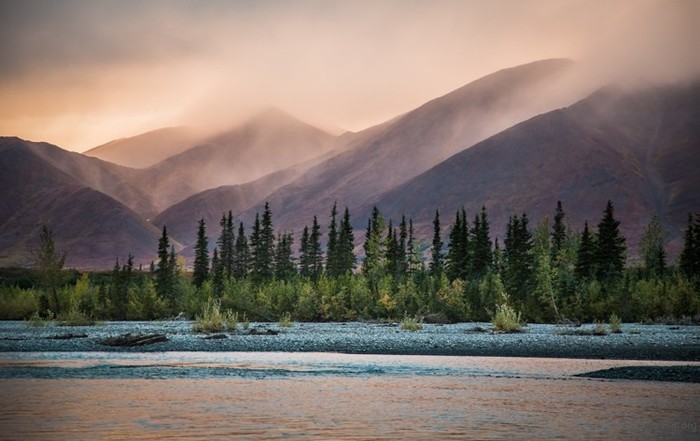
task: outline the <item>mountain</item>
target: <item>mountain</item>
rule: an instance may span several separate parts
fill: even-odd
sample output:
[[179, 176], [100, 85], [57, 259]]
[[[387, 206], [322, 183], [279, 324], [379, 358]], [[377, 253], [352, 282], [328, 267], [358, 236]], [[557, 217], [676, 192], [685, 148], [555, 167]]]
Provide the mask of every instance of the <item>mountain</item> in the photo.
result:
[[327, 153], [335, 147], [336, 137], [309, 125], [275, 109], [268, 109], [246, 123], [229, 131], [210, 138], [200, 144], [144, 170], [138, 181], [139, 188], [148, 188], [153, 197], [155, 206], [162, 210], [199, 192], [224, 185], [237, 185], [252, 181], [274, 172], [309, 160]]
[[503, 237], [509, 215], [527, 212], [532, 225], [547, 216], [552, 218], [557, 200], [561, 200], [574, 228], [581, 230], [586, 219], [593, 228], [601, 218], [607, 199], [612, 200], [628, 245], [634, 253], [641, 234], [653, 214], [659, 215], [670, 233], [671, 249], [677, 251], [682, 245], [682, 232], [688, 213], [700, 211], [700, 174], [697, 169], [700, 164], [700, 81], [690, 85], [654, 87], [634, 91], [606, 88], [571, 106], [534, 117], [455, 155], [421, 175], [383, 194], [359, 211], [368, 211], [371, 205], [376, 203], [389, 218], [398, 219], [403, 213], [414, 218], [419, 230], [428, 235], [435, 209], [440, 209], [446, 233], [456, 210], [464, 206], [472, 219], [483, 204], [487, 207], [492, 226], [492, 234]]
[[181, 153], [196, 144], [202, 138], [193, 128], [181, 127], [169, 127], [147, 132], [136, 136], [114, 140], [86, 151], [82, 154], [116, 164], [132, 168], [147, 168], [171, 156]]
[[[464, 86], [377, 127], [342, 137], [346, 143], [336, 155], [312, 168], [302, 176], [267, 197], [276, 214], [276, 221], [284, 228], [298, 227], [309, 222], [314, 214], [324, 216], [336, 200], [343, 206], [358, 207], [380, 194], [414, 177], [452, 155], [522, 120], [555, 107], [564, 97], [558, 93], [574, 63], [567, 60], [545, 60], [499, 71]], [[244, 213], [243, 218], [249, 221], [261, 208], [259, 204]]]
[[41, 228], [44, 224], [53, 230], [58, 250], [67, 250], [67, 266], [92, 269], [112, 267], [116, 257], [126, 258], [128, 253], [132, 253], [138, 262], [148, 264], [154, 257], [160, 231], [144, 220], [135, 212], [111, 197], [85, 185], [77, 179], [55, 166], [42, 153], [60, 154], [58, 147], [25, 141], [18, 138], [0, 138], [0, 187], [2, 191], [0, 202], [0, 266], [29, 266], [32, 262], [31, 250], [36, 246]]

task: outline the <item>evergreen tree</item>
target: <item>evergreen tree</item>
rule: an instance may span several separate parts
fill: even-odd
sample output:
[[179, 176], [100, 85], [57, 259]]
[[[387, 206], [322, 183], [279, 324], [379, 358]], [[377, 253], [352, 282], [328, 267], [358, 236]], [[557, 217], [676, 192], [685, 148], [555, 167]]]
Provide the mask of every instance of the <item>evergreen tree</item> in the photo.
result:
[[350, 219], [350, 213], [348, 208], [346, 207], [340, 224], [340, 228], [336, 250], [338, 266], [336, 276], [351, 274], [355, 268], [356, 258], [354, 252], [354, 234]]
[[219, 249], [219, 258], [223, 269], [224, 277], [229, 278], [233, 277], [234, 257], [234, 241], [235, 241], [233, 225], [232, 212], [229, 210], [228, 215], [223, 214], [220, 222], [221, 230], [220, 236], [217, 244]]
[[589, 231], [587, 220], [584, 225], [584, 229], [581, 235], [577, 253], [575, 273], [578, 278], [584, 280], [590, 278], [593, 274], [594, 269], [595, 249], [594, 239]]
[[482, 206], [481, 213], [475, 217], [474, 224], [471, 232], [472, 240], [472, 257], [471, 262], [472, 278], [482, 278], [491, 268], [493, 261], [490, 234], [490, 228], [486, 208]]
[[209, 277], [209, 263], [208, 240], [206, 233], [206, 226], [205, 221], [203, 218], [199, 220], [197, 238], [194, 250], [195, 255], [194, 259], [193, 280], [194, 285], [199, 288]]
[[384, 219], [376, 205], [372, 211], [371, 217], [368, 221], [364, 246], [365, 256], [362, 267], [363, 273], [368, 275], [373, 274], [378, 276], [382, 268], [382, 259], [384, 255], [384, 241], [382, 236], [385, 226]]
[[556, 211], [554, 218], [554, 223], [551, 234], [551, 252], [552, 260], [556, 261], [557, 257], [565, 242], [567, 237], [565, 219], [565, 214], [563, 210], [561, 201], [557, 201]]
[[621, 277], [624, 266], [626, 256], [625, 239], [620, 233], [619, 229], [620, 221], [614, 218], [614, 210], [612, 202], [608, 200], [603, 218], [598, 225], [598, 230], [595, 243], [595, 248], [594, 259], [596, 271], [596, 275], [599, 281], [607, 281]]
[[115, 320], [126, 320], [126, 316], [129, 297], [129, 290], [133, 282], [133, 256], [129, 253], [127, 263], [120, 268], [118, 258], [116, 261], [112, 276], [112, 280], [110, 290], [110, 297], [112, 308], [112, 315]]
[[321, 246], [321, 231], [316, 216], [314, 216], [312, 226], [309, 237], [308, 248], [310, 268], [311, 275], [315, 280], [323, 273], [323, 254]]
[[250, 252], [247, 238], [245, 232], [244, 224], [240, 221], [239, 225], [238, 234], [236, 238], [234, 249], [234, 259], [233, 276], [239, 280], [245, 278], [249, 270]]
[[162, 234], [158, 244], [158, 263], [155, 271], [156, 291], [159, 297], [164, 300], [169, 300], [173, 294], [175, 278], [174, 277], [175, 266], [174, 258], [171, 257], [170, 250], [171, 247], [166, 226], [163, 226]]
[[647, 273], [651, 275], [662, 276], [666, 268], [666, 257], [665, 246], [668, 234], [664, 229], [658, 216], [654, 215], [645, 229], [639, 241], [639, 247], [644, 261], [644, 265]]
[[398, 273], [399, 277], [403, 278], [407, 274], [408, 270], [407, 246], [408, 234], [408, 229], [405, 216], [403, 214], [399, 227], [399, 236], [397, 252], [398, 269]]
[[437, 278], [443, 273], [444, 267], [444, 255], [442, 251], [443, 243], [441, 237], [441, 230], [438, 210], [436, 210], [433, 225], [432, 258], [429, 266], [431, 275]]
[[340, 274], [339, 267], [338, 241], [337, 220], [336, 221], [337, 213], [337, 202], [334, 203], [331, 213], [331, 217], [328, 234], [328, 239], [326, 257], [326, 272], [332, 277], [336, 277]]
[[275, 259], [275, 277], [279, 280], [288, 280], [292, 278], [296, 272], [292, 256], [292, 251], [293, 237], [291, 233], [287, 233], [278, 235]]
[[422, 270], [423, 259], [421, 254], [420, 247], [416, 243], [413, 224], [412, 219], [409, 219], [408, 235], [406, 248], [407, 258], [407, 274], [412, 275], [418, 271]]
[[[42, 296], [42, 309], [46, 310], [51, 306], [58, 315], [63, 310], [58, 297], [58, 287], [62, 284], [63, 278], [63, 268], [65, 261], [66, 253], [61, 255], [57, 252], [52, 230], [43, 224], [40, 236], [40, 242], [38, 247], [33, 251], [34, 262], [37, 269], [41, 287], [51, 297], [51, 302], [49, 302], [47, 297]], [[52, 307], [50, 303], [53, 303]]]
[[528, 293], [532, 276], [533, 260], [532, 250], [533, 248], [532, 235], [529, 230], [527, 214], [523, 213], [522, 217], [514, 216], [510, 217], [507, 227], [506, 236], [504, 240], [505, 274], [505, 284], [507, 292], [523, 304], [526, 304], [528, 300]]
[[679, 266], [681, 270], [689, 279], [698, 278], [700, 275], [700, 216], [689, 213], [687, 226], [685, 230], [684, 241], [684, 246], [679, 258]]
[[252, 263], [251, 272], [253, 279], [257, 282], [261, 282], [271, 280], [274, 274], [274, 235], [272, 223], [272, 216], [269, 203], [266, 202], [262, 218], [262, 220], [257, 212], [250, 240], [251, 259]]
[[214, 293], [218, 296], [221, 296], [223, 293], [224, 285], [223, 266], [220, 261], [218, 254], [218, 249], [215, 247], [213, 251], [213, 254], [211, 262], [211, 267], [212, 281]]
[[463, 209], [457, 212], [454, 224], [452, 226], [450, 232], [448, 250], [446, 258], [447, 276], [450, 281], [458, 279], [465, 280], [468, 278], [469, 247], [469, 236], [468, 227], [466, 219], [466, 213]]
[[312, 266], [311, 259], [309, 251], [309, 246], [310, 240], [309, 229], [307, 225], [305, 225], [303, 230], [300, 244], [299, 255], [299, 272], [301, 276], [306, 277], [310, 277], [312, 272], [311, 268]]

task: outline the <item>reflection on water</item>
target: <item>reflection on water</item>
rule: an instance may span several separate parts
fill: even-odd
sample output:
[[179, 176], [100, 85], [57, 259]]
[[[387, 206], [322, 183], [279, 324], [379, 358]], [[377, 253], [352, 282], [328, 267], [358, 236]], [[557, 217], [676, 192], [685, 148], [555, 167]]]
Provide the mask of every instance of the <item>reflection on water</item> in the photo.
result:
[[700, 384], [617, 381], [603, 381], [568, 377], [572, 374], [626, 364], [651, 364], [646, 362], [458, 357], [372, 356], [338, 354], [184, 353], [146, 354], [53, 353], [49, 354], [0, 354], [0, 439], [182, 439], [224, 439], [235, 437], [254, 439], [302, 438], [325, 439], [490, 439], [494, 438], [645, 439], [697, 439], [697, 425], [700, 421]]

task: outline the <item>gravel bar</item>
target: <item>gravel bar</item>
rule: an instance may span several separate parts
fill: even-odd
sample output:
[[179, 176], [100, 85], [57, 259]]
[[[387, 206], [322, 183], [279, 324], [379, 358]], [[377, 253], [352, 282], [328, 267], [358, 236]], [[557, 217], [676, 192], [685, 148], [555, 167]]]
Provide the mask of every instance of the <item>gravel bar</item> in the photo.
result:
[[616, 379], [635, 380], [658, 381], [687, 382], [696, 383], [700, 383], [700, 366], [625, 366], [623, 367], [618, 367], [574, 375], [578, 377], [583, 377], [603, 379]]
[[[192, 332], [192, 321], [108, 322], [98, 326], [80, 327], [33, 327], [22, 321], [0, 321], [0, 352], [84, 351], [89, 352], [237, 351], [254, 352], [330, 352], [370, 354], [433, 355], [527, 357], [644, 360], [700, 361], [700, 327], [626, 324], [622, 326], [623, 333], [600, 336], [590, 335], [569, 335], [573, 329], [585, 331], [594, 325], [584, 325], [580, 328], [542, 324], [529, 324], [522, 333], [510, 334], [492, 333], [490, 323], [464, 323], [444, 325], [424, 324], [422, 330], [414, 332], [402, 330], [398, 325], [369, 322], [325, 323], [296, 323], [290, 328], [281, 327], [276, 323], [250, 323], [250, 329], [219, 333], [215, 338]], [[160, 341], [136, 347], [107, 346], [104, 342], [127, 334], [136, 335], [160, 334], [168, 337]]]

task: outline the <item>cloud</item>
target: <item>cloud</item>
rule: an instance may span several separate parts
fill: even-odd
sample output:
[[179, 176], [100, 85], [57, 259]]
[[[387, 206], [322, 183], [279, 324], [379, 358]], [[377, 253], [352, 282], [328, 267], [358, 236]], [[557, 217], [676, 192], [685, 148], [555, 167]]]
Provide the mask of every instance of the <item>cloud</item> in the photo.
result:
[[313, 123], [356, 130], [384, 121], [495, 70], [544, 58], [567, 57], [579, 60], [590, 83], [623, 78], [674, 81], [700, 73], [698, 24], [700, 4], [692, 0], [569, 0], [437, 1], [389, 0], [370, 2], [320, 1], [99, 1], [40, 1], [20, 2], [0, 0], [0, 112], [0, 133], [47, 140], [79, 151], [114, 138], [173, 124], [230, 125], [259, 108], [274, 105]]

